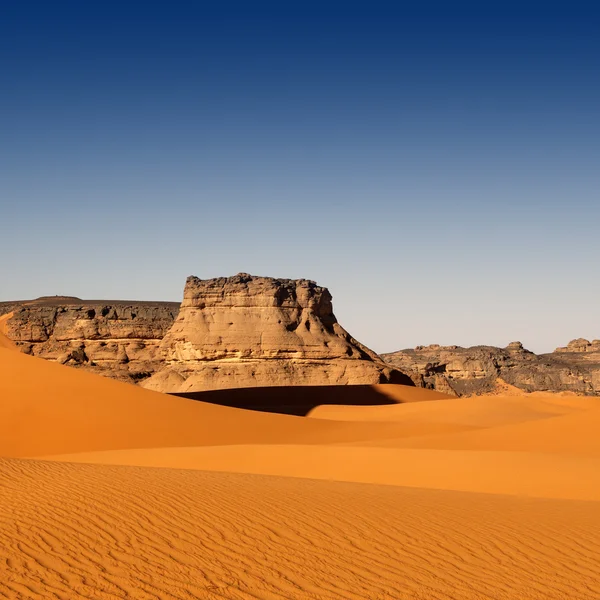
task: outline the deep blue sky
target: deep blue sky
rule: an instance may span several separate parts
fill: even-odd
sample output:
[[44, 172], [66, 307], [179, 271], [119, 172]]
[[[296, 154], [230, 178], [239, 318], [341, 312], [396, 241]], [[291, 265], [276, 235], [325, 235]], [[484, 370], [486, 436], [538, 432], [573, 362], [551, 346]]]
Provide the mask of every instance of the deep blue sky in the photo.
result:
[[3, 3], [0, 7], [0, 301], [63, 293], [89, 298], [180, 299], [185, 276], [213, 277], [243, 271], [264, 275], [312, 278], [331, 289], [338, 318], [354, 336], [380, 352], [427, 343], [504, 345], [517, 338], [536, 351], [550, 350], [574, 337], [600, 337], [600, 16], [568, 5], [560, 13], [506, 4], [490, 12], [489, 7], [431, 3], [419, 10], [381, 9], [371, 2], [359, 10], [340, 5], [224, 3], [207, 10], [202, 2], [140, 3], [56, 2]]

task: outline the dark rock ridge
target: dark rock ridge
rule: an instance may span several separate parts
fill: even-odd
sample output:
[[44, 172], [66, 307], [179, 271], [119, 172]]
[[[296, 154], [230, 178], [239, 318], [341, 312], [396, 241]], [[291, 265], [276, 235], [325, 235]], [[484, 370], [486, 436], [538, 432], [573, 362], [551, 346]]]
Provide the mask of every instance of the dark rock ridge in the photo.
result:
[[589, 342], [585, 338], [571, 341], [568, 346], [547, 354], [537, 355], [525, 349], [520, 342], [514, 342], [503, 348], [488, 346], [463, 347], [431, 345], [384, 354], [382, 358], [387, 362], [410, 374], [417, 384], [448, 393], [453, 392], [459, 395], [472, 395], [494, 391], [498, 378], [524, 391], [568, 391], [589, 395], [600, 395], [600, 341]]

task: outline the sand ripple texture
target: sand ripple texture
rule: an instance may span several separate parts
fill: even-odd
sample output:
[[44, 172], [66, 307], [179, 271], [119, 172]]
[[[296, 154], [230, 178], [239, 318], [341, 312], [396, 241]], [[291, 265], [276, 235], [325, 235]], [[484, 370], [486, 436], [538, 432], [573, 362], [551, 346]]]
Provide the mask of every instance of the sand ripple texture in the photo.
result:
[[0, 462], [0, 598], [176, 599], [211, 598], [244, 599], [338, 599], [342, 600], [573, 599], [600, 599], [600, 510], [597, 502], [552, 500], [243, 474], [5, 459]]

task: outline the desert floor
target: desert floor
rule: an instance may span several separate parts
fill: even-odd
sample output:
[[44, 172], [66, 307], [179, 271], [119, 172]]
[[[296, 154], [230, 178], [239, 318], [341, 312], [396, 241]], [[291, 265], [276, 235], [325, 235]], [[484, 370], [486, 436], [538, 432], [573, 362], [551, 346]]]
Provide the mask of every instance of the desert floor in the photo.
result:
[[337, 399], [346, 392], [354, 405], [320, 405], [304, 417], [250, 411], [160, 394], [24, 355], [9, 347], [0, 326], [0, 517], [0, 598], [118, 599], [196, 598], [424, 600], [449, 599], [599, 599], [600, 595], [600, 406], [598, 399], [559, 394], [501, 395], [482, 398], [453, 398], [399, 386], [364, 388], [395, 403], [378, 406], [357, 406], [356, 390], [335, 389]]

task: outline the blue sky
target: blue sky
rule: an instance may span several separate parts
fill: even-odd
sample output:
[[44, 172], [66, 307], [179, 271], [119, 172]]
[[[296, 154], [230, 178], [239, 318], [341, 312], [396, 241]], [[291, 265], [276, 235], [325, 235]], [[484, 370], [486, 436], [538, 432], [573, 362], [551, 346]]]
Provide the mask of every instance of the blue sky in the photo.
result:
[[356, 337], [380, 352], [427, 343], [504, 345], [517, 338], [536, 351], [548, 351], [574, 337], [600, 338], [598, 259], [600, 255], [600, 17], [575, 8], [555, 13], [506, 4], [491, 12], [489, 7], [433, 4], [412, 10], [306, 5], [297, 8], [261, 3], [205, 8], [202, 3], [32, 3], [0, 7], [0, 253], [0, 301], [63, 293], [89, 298], [180, 299], [185, 276], [214, 277], [243, 271], [264, 275], [312, 278], [331, 289], [338, 319]]

